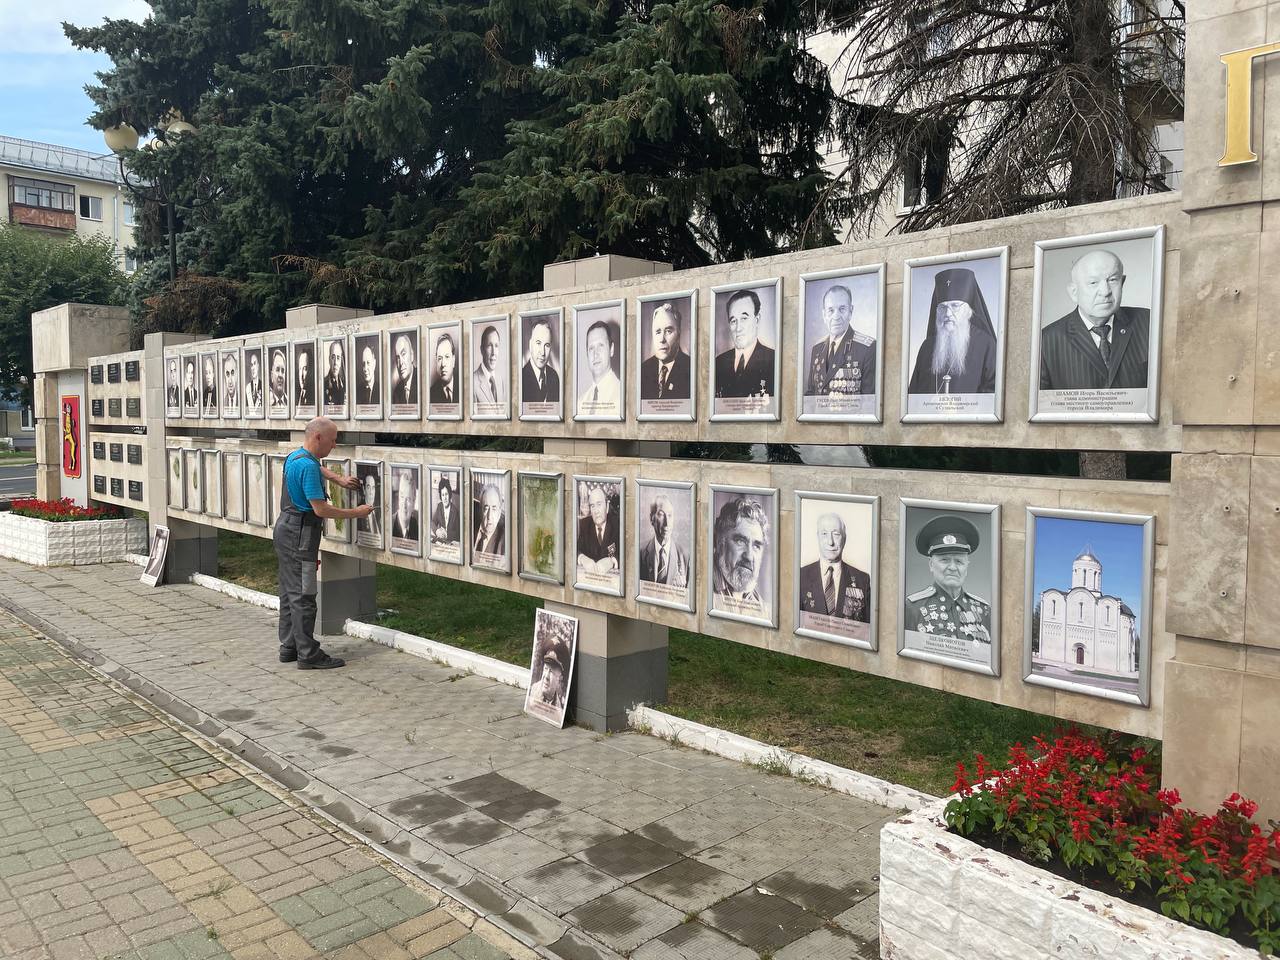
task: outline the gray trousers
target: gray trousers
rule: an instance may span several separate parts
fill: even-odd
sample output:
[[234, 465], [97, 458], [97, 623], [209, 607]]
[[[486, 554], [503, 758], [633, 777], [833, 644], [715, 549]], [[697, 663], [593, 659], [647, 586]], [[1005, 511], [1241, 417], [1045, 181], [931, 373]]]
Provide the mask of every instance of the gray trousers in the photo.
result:
[[284, 654], [295, 652], [299, 660], [314, 660], [320, 653], [320, 645], [313, 634], [317, 613], [317, 562], [322, 524], [314, 514], [304, 513], [289, 505], [278, 517], [273, 530], [273, 542], [278, 561], [279, 599], [280, 604], [278, 632], [280, 652]]

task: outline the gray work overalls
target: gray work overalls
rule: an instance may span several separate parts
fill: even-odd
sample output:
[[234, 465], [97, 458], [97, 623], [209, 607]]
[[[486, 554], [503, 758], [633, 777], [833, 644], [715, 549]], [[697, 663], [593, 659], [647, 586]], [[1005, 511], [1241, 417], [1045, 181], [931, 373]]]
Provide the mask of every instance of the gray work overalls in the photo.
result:
[[[273, 530], [273, 542], [278, 561], [279, 597], [280, 604], [278, 634], [281, 655], [295, 653], [299, 661], [311, 661], [319, 656], [320, 646], [313, 633], [317, 614], [317, 562], [323, 521], [312, 511], [299, 510], [292, 502], [282, 470], [282, 478], [279, 511]], [[291, 459], [301, 456], [317, 459], [305, 449], [290, 454], [285, 463], [286, 471]]]

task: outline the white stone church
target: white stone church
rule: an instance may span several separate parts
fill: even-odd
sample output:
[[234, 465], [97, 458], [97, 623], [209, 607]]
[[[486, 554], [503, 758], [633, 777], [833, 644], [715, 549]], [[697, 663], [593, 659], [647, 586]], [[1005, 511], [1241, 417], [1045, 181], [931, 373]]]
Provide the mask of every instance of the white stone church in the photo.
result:
[[1135, 614], [1121, 599], [1102, 593], [1102, 563], [1087, 549], [1073, 560], [1071, 586], [1067, 591], [1051, 588], [1044, 590], [1040, 596], [1039, 647], [1033, 657], [1034, 663], [1098, 675], [1137, 679], [1139, 674], [1138, 653], [1139, 640]]

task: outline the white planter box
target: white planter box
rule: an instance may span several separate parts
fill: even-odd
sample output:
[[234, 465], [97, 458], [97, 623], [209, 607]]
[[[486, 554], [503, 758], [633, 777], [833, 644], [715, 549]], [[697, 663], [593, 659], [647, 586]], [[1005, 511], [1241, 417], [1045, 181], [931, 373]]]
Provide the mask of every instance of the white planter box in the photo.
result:
[[138, 518], [60, 522], [56, 523], [0, 512], [0, 556], [35, 565], [46, 566], [85, 564], [120, 561], [129, 553], [145, 552], [147, 548], [147, 526], [145, 520]]
[[880, 843], [880, 899], [881, 957], [890, 960], [1070, 960], [1077, 958], [1122, 958], [1126, 960], [1260, 960], [1260, 954], [1231, 940], [1189, 926], [1155, 912], [1103, 894], [946, 831], [943, 815], [946, 799], [895, 820], [882, 828]]

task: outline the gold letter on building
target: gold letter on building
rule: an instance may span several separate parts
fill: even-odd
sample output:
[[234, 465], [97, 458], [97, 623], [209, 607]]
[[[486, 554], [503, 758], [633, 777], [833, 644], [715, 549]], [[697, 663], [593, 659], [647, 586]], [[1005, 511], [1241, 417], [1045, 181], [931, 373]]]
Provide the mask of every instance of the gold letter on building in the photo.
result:
[[1218, 162], [1219, 167], [1254, 162], [1259, 158], [1251, 149], [1251, 110], [1252, 68], [1254, 59], [1280, 52], [1280, 42], [1274, 42], [1224, 54], [1220, 59], [1227, 68], [1226, 95], [1226, 141], [1224, 154]]

